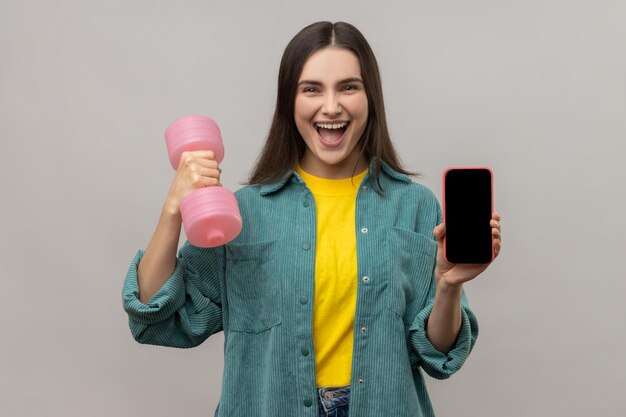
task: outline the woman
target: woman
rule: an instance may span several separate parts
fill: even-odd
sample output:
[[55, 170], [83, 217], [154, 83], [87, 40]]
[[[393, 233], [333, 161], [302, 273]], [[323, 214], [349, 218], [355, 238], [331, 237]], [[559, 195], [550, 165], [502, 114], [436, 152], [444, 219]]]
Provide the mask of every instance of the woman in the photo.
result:
[[[281, 61], [276, 109], [268, 138], [247, 186], [235, 192], [243, 220], [243, 231], [232, 243], [216, 248], [198, 248], [186, 242], [176, 257], [181, 221], [179, 209], [181, 199], [197, 187], [219, 185], [220, 170], [211, 151], [188, 152], [182, 157], [154, 235], [145, 251], [137, 252], [124, 284], [124, 302], [133, 336], [138, 342], [185, 348], [197, 346], [215, 332], [225, 331], [225, 362], [218, 416], [347, 416], [350, 408], [352, 416], [434, 416], [421, 371], [441, 380], [459, 370], [475, 343], [479, 328], [463, 294], [462, 284], [480, 274], [488, 265], [451, 265], [443, 259], [442, 240], [445, 233], [439, 202], [429, 189], [412, 181], [400, 165], [387, 131], [379, 72], [374, 55], [360, 32], [348, 23], [317, 22], [303, 29], [289, 42]], [[495, 254], [500, 250], [499, 214], [493, 213], [492, 226]]]

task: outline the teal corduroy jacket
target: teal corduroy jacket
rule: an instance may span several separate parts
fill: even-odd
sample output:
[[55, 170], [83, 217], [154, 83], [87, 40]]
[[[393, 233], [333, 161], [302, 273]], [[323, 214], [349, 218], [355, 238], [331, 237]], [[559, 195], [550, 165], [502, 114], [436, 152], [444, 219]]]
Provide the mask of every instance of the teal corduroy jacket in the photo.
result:
[[[128, 315], [131, 334], [140, 343], [183, 348], [196, 347], [213, 334], [224, 330], [224, 365], [221, 396], [215, 416], [242, 417], [317, 417], [317, 390], [312, 330], [316, 233], [316, 215], [313, 195], [296, 172], [292, 172], [276, 184], [245, 186], [235, 193], [243, 220], [243, 230], [234, 241], [217, 248], [198, 248], [187, 242], [180, 248], [174, 273], [146, 305], [140, 302], [136, 270], [144, 252], [140, 250], [133, 259], [123, 286], [123, 306]], [[432, 229], [443, 220], [440, 205], [431, 190], [392, 169], [383, 162], [380, 173], [381, 192], [372, 179], [373, 163], [360, 185], [356, 203], [355, 231], [357, 240], [358, 284], [352, 361], [350, 415], [361, 417], [395, 416], [400, 417], [434, 416], [422, 371], [437, 379], [448, 378], [462, 367], [476, 340], [479, 327], [463, 293], [461, 329], [455, 345], [447, 354], [437, 351], [427, 338], [425, 328], [433, 303], [435, 287], [434, 273], [437, 248]]]

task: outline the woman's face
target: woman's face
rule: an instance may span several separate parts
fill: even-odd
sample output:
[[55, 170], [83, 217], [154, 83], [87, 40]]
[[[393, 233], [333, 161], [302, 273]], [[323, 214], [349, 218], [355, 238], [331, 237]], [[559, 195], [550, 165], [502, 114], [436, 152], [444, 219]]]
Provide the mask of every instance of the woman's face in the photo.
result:
[[357, 144], [365, 129], [368, 117], [368, 101], [361, 75], [361, 69], [357, 56], [349, 50], [327, 47], [312, 54], [305, 63], [299, 79], [295, 101], [295, 123], [307, 147], [300, 163], [305, 171], [316, 176], [326, 178], [347, 178], [353, 174], [354, 166], [358, 163], [356, 174], [367, 168], [367, 161], [363, 160]]

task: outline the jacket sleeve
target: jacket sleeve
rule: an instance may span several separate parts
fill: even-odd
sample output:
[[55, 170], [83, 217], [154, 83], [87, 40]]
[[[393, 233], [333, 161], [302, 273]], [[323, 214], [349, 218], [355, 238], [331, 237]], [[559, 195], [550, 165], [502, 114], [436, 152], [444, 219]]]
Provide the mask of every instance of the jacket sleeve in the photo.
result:
[[[409, 342], [413, 351], [411, 356], [417, 356], [417, 362], [425, 371], [430, 376], [437, 379], [447, 379], [460, 369], [469, 355], [476, 341], [479, 329], [476, 318], [469, 307], [464, 289], [462, 293], [461, 305], [461, 326], [455, 344], [447, 354], [438, 351], [431, 343], [426, 334], [427, 323], [433, 307], [436, 285], [435, 278], [436, 260], [432, 270], [426, 306], [415, 316], [409, 329]], [[428, 230], [422, 231], [431, 235], [435, 226], [441, 223], [443, 219], [441, 206], [434, 196], [431, 207], [436, 217], [436, 224], [428, 226]]]
[[425, 371], [430, 376], [437, 379], [447, 379], [460, 369], [469, 355], [476, 341], [478, 334], [478, 324], [474, 315], [468, 306], [464, 292], [462, 296], [461, 321], [461, 327], [455, 343], [451, 350], [446, 354], [439, 351], [434, 347], [428, 338], [426, 332], [426, 327], [428, 319], [432, 310], [434, 301], [432, 301], [421, 311], [417, 315], [409, 329], [409, 337], [411, 345], [418, 358], [418, 363]]
[[139, 250], [132, 261], [123, 286], [122, 295], [123, 306], [129, 317], [129, 326], [134, 339], [140, 343], [182, 348], [191, 348], [199, 345], [211, 335], [223, 330], [221, 292], [221, 284], [224, 273], [223, 247], [211, 248], [199, 248], [186, 242], [179, 251], [174, 272], [154, 296], [145, 305], [140, 301], [137, 277], [137, 269], [144, 252]]

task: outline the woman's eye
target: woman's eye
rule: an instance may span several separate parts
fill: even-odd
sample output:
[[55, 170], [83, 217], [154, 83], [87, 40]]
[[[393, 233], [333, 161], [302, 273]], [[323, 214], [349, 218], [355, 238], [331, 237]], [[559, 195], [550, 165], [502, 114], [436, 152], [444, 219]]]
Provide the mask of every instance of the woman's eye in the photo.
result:
[[303, 89], [303, 92], [308, 93], [313, 93], [317, 91], [318, 90], [314, 87], [307, 87]]
[[357, 89], [357, 86], [353, 85], [347, 85], [343, 87], [344, 91], [352, 91]]

